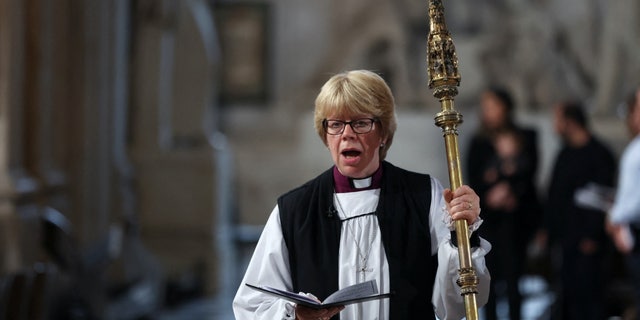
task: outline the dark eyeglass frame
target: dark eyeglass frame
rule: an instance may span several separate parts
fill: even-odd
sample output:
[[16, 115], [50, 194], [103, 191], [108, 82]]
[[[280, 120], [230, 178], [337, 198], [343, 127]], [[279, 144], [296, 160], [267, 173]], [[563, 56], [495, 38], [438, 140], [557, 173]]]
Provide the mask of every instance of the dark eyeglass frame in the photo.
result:
[[[365, 134], [371, 132], [373, 129], [375, 122], [380, 122], [379, 118], [360, 118], [349, 121], [345, 121], [334, 119], [324, 119], [322, 123], [324, 129], [327, 134], [334, 135], [339, 135], [343, 133], [345, 129], [347, 124], [351, 127], [352, 131], [357, 134]], [[333, 132], [333, 133], [329, 131], [329, 122], [332, 122], [341, 124], [341, 129], [337, 132]], [[361, 121], [365, 121], [368, 123], [368, 127], [363, 131], [358, 127], [354, 127], [354, 123], [363, 122]]]

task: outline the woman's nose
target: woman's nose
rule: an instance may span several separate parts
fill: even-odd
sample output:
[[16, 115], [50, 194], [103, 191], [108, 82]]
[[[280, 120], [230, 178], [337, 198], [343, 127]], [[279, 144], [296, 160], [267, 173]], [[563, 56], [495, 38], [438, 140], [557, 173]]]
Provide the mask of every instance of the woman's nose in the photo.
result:
[[342, 135], [343, 139], [345, 137], [352, 137], [356, 135], [356, 134], [353, 130], [350, 123], [349, 124], [345, 124], [345, 127], [343, 131]]

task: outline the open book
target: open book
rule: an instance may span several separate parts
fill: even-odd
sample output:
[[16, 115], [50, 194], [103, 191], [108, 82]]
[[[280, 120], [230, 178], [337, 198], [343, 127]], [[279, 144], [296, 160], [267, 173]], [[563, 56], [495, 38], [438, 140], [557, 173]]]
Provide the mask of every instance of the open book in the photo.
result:
[[391, 297], [391, 293], [382, 294], [378, 294], [377, 284], [375, 280], [368, 281], [343, 288], [328, 296], [323, 302], [319, 302], [303, 294], [299, 294], [266, 286], [257, 286], [246, 283], [246, 285], [256, 290], [305, 306], [318, 309], [351, 304], [354, 303], [380, 299]]

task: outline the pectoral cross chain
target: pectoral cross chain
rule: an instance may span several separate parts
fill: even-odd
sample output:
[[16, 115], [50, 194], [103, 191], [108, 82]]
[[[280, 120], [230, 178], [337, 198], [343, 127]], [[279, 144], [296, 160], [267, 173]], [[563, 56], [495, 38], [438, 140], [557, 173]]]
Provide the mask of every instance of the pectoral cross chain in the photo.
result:
[[373, 268], [368, 268], [365, 266], [362, 267], [357, 271], [363, 273], [363, 276], [365, 272], [372, 272], [373, 270]]
[[360, 273], [361, 277], [361, 281], [364, 281], [366, 278], [366, 272], [373, 272], [373, 268], [367, 268], [367, 266], [365, 265], [361, 267], [360, 267], [357, 272]]

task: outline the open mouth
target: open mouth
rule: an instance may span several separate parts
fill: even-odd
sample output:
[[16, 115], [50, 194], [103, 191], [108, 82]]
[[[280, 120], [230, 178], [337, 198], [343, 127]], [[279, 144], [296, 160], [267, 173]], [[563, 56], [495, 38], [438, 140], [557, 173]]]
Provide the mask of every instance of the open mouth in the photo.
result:
[[353, 158], [358, 157], [361, 153], [360, 151], [354, 150], [346, 150], [342, 152], [342, 155], [347, 158]]

